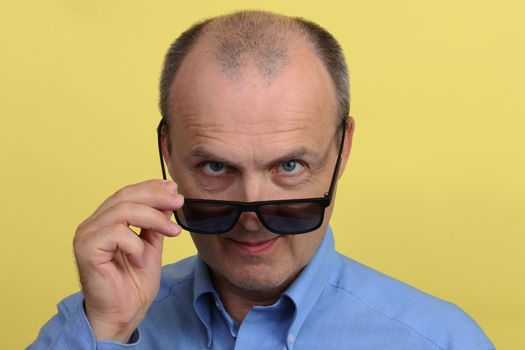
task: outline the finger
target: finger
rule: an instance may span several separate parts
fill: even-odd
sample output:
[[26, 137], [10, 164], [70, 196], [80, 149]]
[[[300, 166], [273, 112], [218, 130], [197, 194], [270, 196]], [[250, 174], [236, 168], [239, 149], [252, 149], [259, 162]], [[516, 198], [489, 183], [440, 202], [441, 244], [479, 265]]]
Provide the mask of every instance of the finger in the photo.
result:
[[84, 225], [82, 230], [87, 233], [97, 231], [107, 226], [118, 224], [122, 224], [127, 226], [132, 225], [143, 229], [155, 231], [168, 236], [176, 236], [181, 232], [181, 228], [175, 223], [167, 218], [163, 212], [152, 208], [146, 205], [130, 202], [121, 202], [100, 213], [98, 217], [90, 222]]
[[[140, 238], [144, 241], [150, 244], [152, 248], [162, 253], [163, 247], [163, 241], [164, 237], [163, 235], [151, 230], [148, 230], [142, 229], [140, 233]], [[163, 211], [163, 213], [167, 219], [171, 221], [170, 218], [173, 213], [172, 211]]]
[[144, 242], [124, 224], [115, 224], [106, 227], [101, 230], [89, 234], [75, 240], [75, 255], [80, 266], [81, 265], [88, 264], [92, 266], [99, 266], [112, 261], [115, 257], [115, 253], [120, 250], [128, 257], [130, 262], [137, 267], [142, 268], [144, 264], [143, 260]]
[[[163, 214], [167, 217], [165, 218], [171, 219], [169, 218], [173, 215], [173, 211], [171, 210], [162, 210]], [[183, 200], [184, 202], [184, 197]]]
[[153, 179], [136, 184], [127, 186], [121, 189], [116, 192], [102, 203], [92, 216], [95, 217], [108, 208], [113, 206], [120, 202], [127, 201], [144, 204], [159, 209], [169, 209], [174, 210], [180, 208], [181, 202], [181, 196], [177, 191], [178, 187], [176, 183], [172, 181]]
[[145, 244], [147, 250], [146, 254], [148, 254], [149, 250], [153, 249], [154, 251], [162, 253], [163, 249], [163, 244], [164, 236], [161, 234], [157, 232], [150, 230], [141, 230], [139, 237], [142, 239]]

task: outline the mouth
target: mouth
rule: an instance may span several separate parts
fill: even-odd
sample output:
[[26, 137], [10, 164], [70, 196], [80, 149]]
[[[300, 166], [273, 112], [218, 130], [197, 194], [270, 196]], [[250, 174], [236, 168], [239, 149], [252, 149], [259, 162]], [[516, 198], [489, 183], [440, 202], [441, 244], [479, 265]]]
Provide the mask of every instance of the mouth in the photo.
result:
[[231, 242], [234, 247], [240, 250], [245, 253], [252, 254], [260, 254], [265, 252], [271, 249], [271, 248], [281, 236], [278, 236], [268, 240], [259, 241], [255, 242], [245, 242], [236, 240], [232, 238], [227, 238], [228, 241]]

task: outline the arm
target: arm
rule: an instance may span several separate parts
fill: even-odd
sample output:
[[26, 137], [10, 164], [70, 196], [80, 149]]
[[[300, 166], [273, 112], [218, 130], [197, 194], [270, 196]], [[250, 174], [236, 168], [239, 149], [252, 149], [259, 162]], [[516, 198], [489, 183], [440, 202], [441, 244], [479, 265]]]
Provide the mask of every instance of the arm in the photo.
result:
[[79, 292], [57, 305], [58, 312], [41, 328], [37, 338], [26, 350], [51, 349], [59, 350], [74, 349], [96, 349], [96, 343], [95, 337], [85, 315], [82, 305], [83, 297]]

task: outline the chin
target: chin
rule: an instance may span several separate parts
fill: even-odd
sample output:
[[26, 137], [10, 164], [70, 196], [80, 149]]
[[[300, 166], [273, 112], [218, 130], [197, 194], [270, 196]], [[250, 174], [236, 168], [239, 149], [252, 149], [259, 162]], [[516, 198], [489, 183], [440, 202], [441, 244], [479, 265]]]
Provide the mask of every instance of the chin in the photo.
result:
[[241, 289], [254, 292], [259, 291], [264, 291], [271, 290], [277, 288], [282, 284], [281, 281], [277, 281], [266, 279], [261, 279], [254, 278], [252, 279], [231, 280], [229, 281], [237, 287]]
[[292, 276], [296, 275], [295, 271], [280, 271], [273, 266], [255, 267], [239, 270], [226, 274], [226, 277], [230, 283], [239, 288], [249, 291], [265, 291], [277, 289], [280, 289], [287, 286]]

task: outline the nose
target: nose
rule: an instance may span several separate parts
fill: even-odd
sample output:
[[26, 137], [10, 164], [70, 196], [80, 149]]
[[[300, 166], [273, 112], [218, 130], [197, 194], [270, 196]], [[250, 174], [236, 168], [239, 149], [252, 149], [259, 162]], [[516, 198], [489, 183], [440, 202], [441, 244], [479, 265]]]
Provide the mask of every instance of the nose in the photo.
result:
[[243, 212], [240, 216], [238, 221], [239, 225], [241, 225], [244, 230], [251, 232], [255, 232], [260, 231], [263, 226], [261, 222], [259, 220], [255, 212]]
[[252, 202], [262, 200], [261, 196], [265, 193], [264, 189], [267, 185], [267, 180], [263, 174], [257, 173], [248, 173], [243, 175], [242, 187], [239, 188], [241, 197], [243, 201], [248, 202]]
[[[242, 190], [242, 200], [246, 202], [253, 202], [263, 200], [268, 198], [264, 198], [265, 188], [269, 185], [265, 182], [269, 180], [264, 175], [256, 173], [246, 174], [245, 173]], [[257, 216], [256, 212], [242, 212], [237, 223], [247, 232], [256, 232], [261, 231], [264, 227]]]

